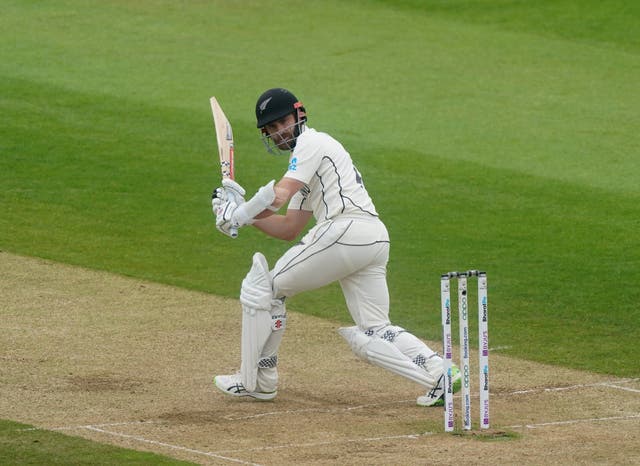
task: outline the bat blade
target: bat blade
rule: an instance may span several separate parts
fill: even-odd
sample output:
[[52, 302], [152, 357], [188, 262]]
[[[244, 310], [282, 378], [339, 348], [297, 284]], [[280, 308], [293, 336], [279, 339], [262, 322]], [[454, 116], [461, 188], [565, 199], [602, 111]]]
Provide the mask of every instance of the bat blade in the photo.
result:
[[233, 133], [231, 125], [220, 105], [215, 97], [210, 98], [211, 109], [214, 121], [219, 155], [221, 173], [223, 178], [235, 179], [234, 164], [234, 146]]
[[[216, 98], [212, 96], [210, 100], [211, 109], [214, 121], [219, 155], [220, 167], [222, 177], [234, 180], [235, 176], [234, 167], [234, 145], [232, 127]], [[237, 228], [230, 228], [231, 237], [235, 239], [238, 235]]]

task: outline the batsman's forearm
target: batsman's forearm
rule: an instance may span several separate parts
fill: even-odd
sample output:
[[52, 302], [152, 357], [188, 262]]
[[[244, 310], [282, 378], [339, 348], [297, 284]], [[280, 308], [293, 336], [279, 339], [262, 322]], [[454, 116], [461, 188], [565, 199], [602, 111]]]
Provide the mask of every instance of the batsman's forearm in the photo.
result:
[[253, 225], [270, 236], [288, 241], [294, 240], [302, 231], [313, 215], [311, 211], [293, 210], [287, 210], [287, 215], [272, 215], [266, 218], [254, 221]]
[[257, 219], [253, 222], [253, 226], [270, 236], [287, 241], [294, 239], [298, 234], [293, 232], [288, 224], [286, 216], [274, 214], [271, 213], [268, 217]]

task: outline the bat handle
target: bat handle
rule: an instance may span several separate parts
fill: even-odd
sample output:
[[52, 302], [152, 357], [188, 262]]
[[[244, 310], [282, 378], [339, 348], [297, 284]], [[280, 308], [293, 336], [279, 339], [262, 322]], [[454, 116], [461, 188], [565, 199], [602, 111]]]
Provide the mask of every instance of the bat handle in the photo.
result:
[[231, 227], [229, 231], [232, 238], [237, 238], [238, 234], [238, 229], [234, 227]]

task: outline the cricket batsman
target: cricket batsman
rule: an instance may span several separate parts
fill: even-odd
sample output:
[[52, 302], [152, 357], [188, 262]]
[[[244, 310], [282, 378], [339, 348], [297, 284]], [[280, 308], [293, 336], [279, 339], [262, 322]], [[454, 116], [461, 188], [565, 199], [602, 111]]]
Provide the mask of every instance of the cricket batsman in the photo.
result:
[[[444, 383], [442, 358], [410, 332], [390, 322], [386, 266], [389, 254], [389, 236], [364, 185], [362, 177], [345, 148], [331, 136], [308, 127], [306, 111], [302, 103], [287, 89], [275, 88], [262, 93], [254, 111], [265, 146], [269, 152], [288, 155], [288, 167], [282, 179], [270, 181], [248, 200], [244, 200], [245, 190], [236, 182], [227, 178], [214, 192], [212, 203], [218, 230], [230, 236], [231, 230], [250, 225], [273, 237], [288, 241], [294, 240], [314, 217], [316, 223], [301, 240], [293, 246], [270, 268], [262, 253], [254, 253], [252, 266], [242, 283], [240, 294], [242, 309], [241, 361], [239, 373], [231, 375], [219, 375], [214, 378], [215, 386], [229, 396], [269, 400], [277, 395], [278, 373], [278, 351], [286, 326], [285, 298], [338, 281], [345, 297], [347, 307], [355, 325], [338, 330], [356, 355], [368, 362], [411, 380], [422, 386], [425, 394], [417, 397], [417, 404], [423, 406], [442, 405]], [[455, 365], [453, 379], [459, 385], [460, 373]], [[286, 213], [278, 213], [287, 204]]]

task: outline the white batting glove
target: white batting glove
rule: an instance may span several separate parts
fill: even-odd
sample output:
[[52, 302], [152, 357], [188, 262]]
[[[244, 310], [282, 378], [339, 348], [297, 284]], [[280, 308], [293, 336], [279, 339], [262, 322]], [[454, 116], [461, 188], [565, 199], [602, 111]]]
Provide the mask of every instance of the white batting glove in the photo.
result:
[[217, 215], [217, 208], [222, 202], [226, 202], [228, 199], [227, 195], [223, 187], [218, 187], [213, 190], [211, 199], [213, 215]]
[[233, 202], [229, 201], [223, 201], [217, 197], [212, 200], [212, 204], [216, 215], [216, 228], [224, 234], [232, 238], [237, 237], [237, 233], [238, 225], [232, 221], [233, 212], [237, 209], [237, 205]]
[[223, 188], [226, 194], [228, 200], [235, 202], [238, 207], [245, 202], [244, 197], [246, 193], [245, 189], [237, 182], [229, 178], [223, 178], [222, 182]]

